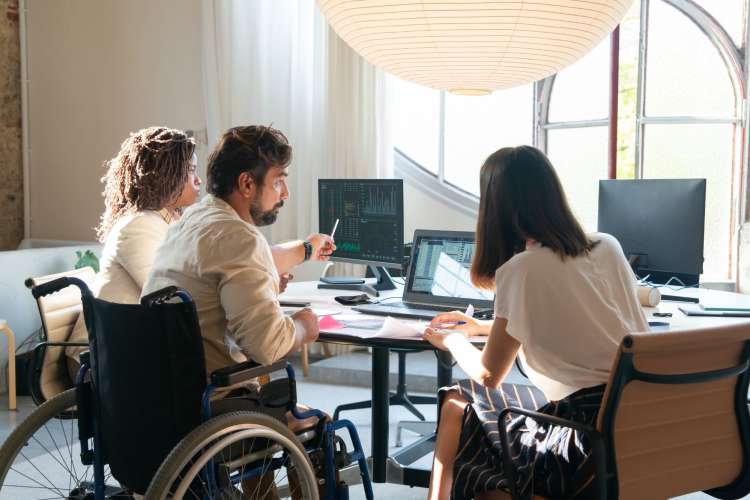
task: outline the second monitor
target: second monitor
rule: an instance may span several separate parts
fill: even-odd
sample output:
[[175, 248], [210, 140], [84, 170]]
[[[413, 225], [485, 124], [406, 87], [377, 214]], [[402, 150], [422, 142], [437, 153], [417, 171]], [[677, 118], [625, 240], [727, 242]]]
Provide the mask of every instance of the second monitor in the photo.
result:
[[[403, 263], [403, 244], [404, 240], [403, 217], [403, 179], [319, 179], [318, 184], [319, 214], [319, 230], [323, 233], [330, 234], [338, 219], [339, 223], [334, 237], [337, 248], [331, 259], [335, 261], [368, 264], [378, 279], [374, 290], [385, 290], [395, 288], [385, 268], [401, 268]], [[361, 280], [338, 280], [334, 278], [327, 281], [335, 288], [357, 289], [373, 293], [372, 289]]]

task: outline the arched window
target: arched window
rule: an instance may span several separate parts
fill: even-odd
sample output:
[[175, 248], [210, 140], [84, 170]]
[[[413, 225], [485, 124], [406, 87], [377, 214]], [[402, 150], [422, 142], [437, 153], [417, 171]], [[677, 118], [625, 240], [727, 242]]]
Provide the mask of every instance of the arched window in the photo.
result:
[[[744, 135], [743, 103], [747, 78], [743, 59], [748, 0], [637, 0], [620, 26], [618, 66], [617, 178], [707, 178], [704, 280], [733, 278], [736, 273], [736, 237], [744, 216]], [[609, 38], [576, 63], [553, 76], [529, 86], [501, 91], [482, 97], [455, 96], [393, 79], [392, 90], [397, 172], [411, 178], [445, 203], [466, 213], [477, 213], [478, 170], [486, 156], [500, 147], [531, 143], [547, 152], [557, 169], [575, 212], [587, 229], [595, 231], [599, 180], [608, 177], [609, 105], [611, 54]]]

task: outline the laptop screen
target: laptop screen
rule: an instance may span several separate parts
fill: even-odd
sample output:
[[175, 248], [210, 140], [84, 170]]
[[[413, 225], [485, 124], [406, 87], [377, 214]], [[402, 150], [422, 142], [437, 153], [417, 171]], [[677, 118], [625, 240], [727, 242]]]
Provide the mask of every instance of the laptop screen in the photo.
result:
[[477, 307], [490, 307], [494, 296], [492, 292], [476, 288], [471, 282], [470, 275], [471, 262], [475, 251], [474, 234], [469, 232], [437, 231], [417, 230], [415, 233], [407, 283], [404, 295], [404, 300], [425, 303], [466, 305], [470, 303]]

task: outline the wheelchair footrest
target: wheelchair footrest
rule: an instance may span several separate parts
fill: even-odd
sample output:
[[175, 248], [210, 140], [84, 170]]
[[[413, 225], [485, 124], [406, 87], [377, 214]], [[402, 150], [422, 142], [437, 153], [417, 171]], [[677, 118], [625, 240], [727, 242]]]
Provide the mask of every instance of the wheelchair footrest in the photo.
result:
[[[327, 423], [325, 427], [325, 432], [328, 438], [326, 487], [324, 500], [348, 500], [347, 482], [341, 482], [332, 487], [335, 482], [334, 470], [347, 469], [356, 463], [367, 500], [373, 500], [372, 485], [370, 479], [367, 463], [356, 428], [350, 421], [345, 419]], [[340, 441], [342, 448], [337, 451], [335, 431], [346, 429], [352, 443], [353, 450], [348, 454], [343, 447], [343, 441]]]

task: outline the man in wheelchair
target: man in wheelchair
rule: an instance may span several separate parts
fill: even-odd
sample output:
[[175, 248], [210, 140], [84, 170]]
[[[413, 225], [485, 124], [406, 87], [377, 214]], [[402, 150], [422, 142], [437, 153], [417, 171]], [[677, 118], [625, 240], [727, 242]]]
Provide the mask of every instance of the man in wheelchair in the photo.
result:
[[[231, 128], [222, 138], [208, 161], [208, 195], [172, 226], [159, 250], [139, 305], [114, 304], [94, 298], [82, 281], [65, 277], [39, 286], [32, 293], [43, 296], [73, 284], [82, 290], [83, 312], [89, 334], [90, 356], [83, 360], [76, 387], [40, 406], [33, 424], [19, 427], [0, 449], [0, 478], [4, 494], [14, 473], [24, 481], [41, 469], [24, 470], [19, 462], [41, 423], [78, 417], [78, 434], [64, 441], [82, 444], [59, 454], [63, 460], [80, 455], [83, 465], [93, 465], [93, 478], [73, 467], [62, 467], [70, 475], [66, 485], [47, 486], [55, 481], [46, 476], [30, 485], [63, 498], [120, 498], [132, 491], [149, 498], [319, 498], [319, 486], [325, 498], [346, 498], [346, 487], [339, 484], [337, 470], [358, 466], [368, 499], [372, 497], [365, 459], [354, 427], [346, 421], [331, 422], [324, 413], [297, 406], [294, 372], [283, 358], [318, 338], [318, 319], [309, 308], [285, 317], [278, 301], [280, 274], [307, 259], [325, 260], [335, 247], [331, 239], [320, 234], [276, 248], [274, 253], [256, 226], [272, 223], [288, 194], [285, 179], [292, 152], [283, 134], [269, 127]], [[335, 431], [346, 428], [354, 451], [348, 452]], [[287, 370], [287, 378], [270, 381], [271, 371]], [[125, 488], [113, 486], [112, 477]]]
[[[273, 223], [289, 194], [286, 185], [287, 168], [291, 160], [291, 147], [282, 133], [269, 127], [249, 126], [230, 129], [223, 136], [208, 161], [208, 194], [174, 224], [160, 247], [143, 292], [144, 296], [168, 286], [176, 286], [189, 292], [196, 303], [206, 358], [206, 367], [209, 373], [250, 359], [264, 365], [273, 363], [317, 339], [319, 330], [317, 318], [311, 310], [304, 309], [289, 317], [285, 316], [278, 302], [280, 276], [294, 266], [311, 258], [325, 260], [335, 248], [331, 239], [323, 235], [311, 235], [309, 241], [277, 246], [274, 252], [257, 227]], [[219, 405], [222, 412], [253, 408], [254, 400], [245, 388], [236, 388]], [[289, 413], [289, 426], [294, 429], [309, 426], [312, 422], [299, 422]]]

